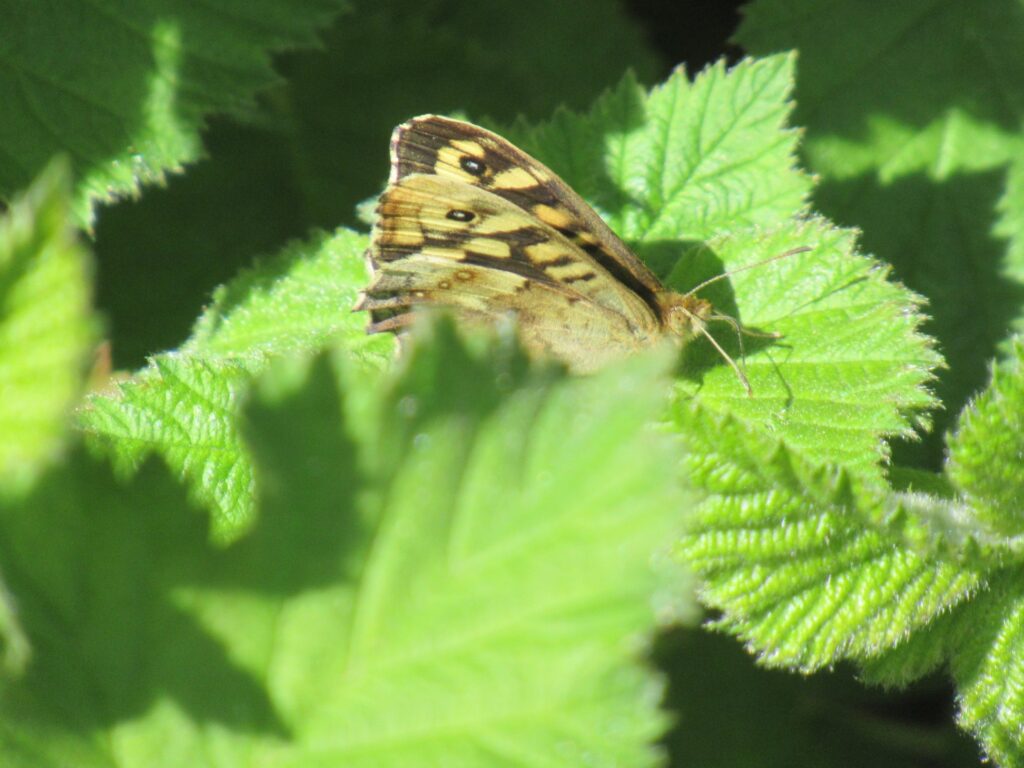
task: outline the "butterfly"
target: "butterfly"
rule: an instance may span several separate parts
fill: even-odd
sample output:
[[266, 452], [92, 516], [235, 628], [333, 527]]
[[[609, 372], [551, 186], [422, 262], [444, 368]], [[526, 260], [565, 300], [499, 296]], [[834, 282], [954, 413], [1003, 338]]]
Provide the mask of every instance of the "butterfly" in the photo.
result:
[[742, 330], [734, 319], [715, 313], [711, 304], [690, 292], [683, 294], [667, 289], [587, 203], [550, 169], [495, 133], [466, 122], [426, 114], [399, 125], [392, 134], [390, 180], [379, 200], [367, 260], [373, 279], [354, 309], [370, 312], [369, 333], [401, 331], [410, 324], [417, 306], [442, 306], [453, 310], [462, 321], [488, 322], [507, 314], [515, 317], [522, 343], [531, 353], [559, 358], [576, 372], [590, 372], [611, 361], [670, 338], [681, 344], [702, 333], [730, 364], [749, 393], [751, 389], [743, 372], [706, 329], [709, 319], [727, 320]]

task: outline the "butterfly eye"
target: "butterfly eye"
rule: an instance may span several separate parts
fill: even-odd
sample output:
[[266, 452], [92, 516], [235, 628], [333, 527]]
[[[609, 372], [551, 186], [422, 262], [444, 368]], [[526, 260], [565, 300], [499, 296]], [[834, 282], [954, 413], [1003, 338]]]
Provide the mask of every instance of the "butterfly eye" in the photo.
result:
[[448, 211], [446, 215], [447, 218], [454, 221], [465, 222], [470, 222], [475, 218], [475, 214], [469, 211], [457, 209], [453, 209]]
[[483, 163], [471, 157], [464, 156], [460, 158], [460, 165], [463, 171], [473, 176], [480, 177], [484, 175], [488, 167]]

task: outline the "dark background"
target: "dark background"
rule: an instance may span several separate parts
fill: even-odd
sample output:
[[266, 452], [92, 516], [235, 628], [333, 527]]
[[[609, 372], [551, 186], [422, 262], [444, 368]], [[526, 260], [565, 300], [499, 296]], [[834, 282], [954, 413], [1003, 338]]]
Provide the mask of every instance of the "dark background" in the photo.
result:
[[742, 56], [743, 50], [729, 42], [741, 19], [740, 8], [744, 3], [727, 0], [683, 0], [676, 2], [661, 0], [626, 0], [624, 7], [642, 25], [649, 43], [670, 64], [685, 63], [689, 71], [694, 72], [723, 57], [732, 64]]

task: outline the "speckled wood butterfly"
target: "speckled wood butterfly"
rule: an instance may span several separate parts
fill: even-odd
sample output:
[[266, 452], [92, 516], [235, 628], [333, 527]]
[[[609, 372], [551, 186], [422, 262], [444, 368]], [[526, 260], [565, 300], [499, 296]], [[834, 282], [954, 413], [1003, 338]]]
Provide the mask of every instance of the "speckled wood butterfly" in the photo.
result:
[[446, 306], [466, 321], [491, 321], [502, 313], [515, 316], [523, 343], [530, 352], [562, 358], [574, 371], [585, 372], [669, 337], [682, 343], [700, 333], [707, 337], [750, 391], [744, 373], [706, 330], [708, 319], [734, 320], [714, 313], [710, 303], [693, 295], [669, 291], [578, 194], [551, 170], [498, 135], [469, 123], [426, 114], [398, 126], [392, 135], [390, 183], [381, 196], [367, 257], [374, 278], [355, 308], [372, 313], [367, 332], [398, 331], [410, 324], [415, 306]]

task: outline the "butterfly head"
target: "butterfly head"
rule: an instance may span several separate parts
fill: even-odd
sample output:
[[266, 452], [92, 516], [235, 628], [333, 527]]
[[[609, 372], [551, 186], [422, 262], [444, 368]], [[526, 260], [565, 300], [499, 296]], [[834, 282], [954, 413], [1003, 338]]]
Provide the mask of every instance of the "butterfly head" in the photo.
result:
[[708, 330], [707, 326], [708, 320], [724, 320], [734, 325], [738, 332], [742, 332], [742, 328], [735, 319], [715, 313], [709, 301], [694, 296], [692, 291], [686, 294], [680, 294], [666, 291], [657, 294], [657, 301], [664, 328], [675, 336], [682, 343], [698, 335], [703, 335], [731, 367], [746, 390], [748, 395], [752, 395], [752, 389], [746, 376], [734, 359], [725, 351]]
[[696, 297], [690, 294], [681, 294], [665, 290], [657, 295], [657, 300], [663, 326], [666, 330], [685, 341], [704, 331], [708, 319], [712, 312], [712, 305], [708, 301]]

